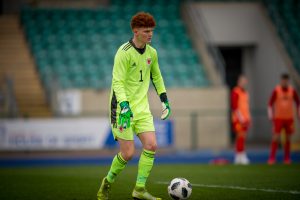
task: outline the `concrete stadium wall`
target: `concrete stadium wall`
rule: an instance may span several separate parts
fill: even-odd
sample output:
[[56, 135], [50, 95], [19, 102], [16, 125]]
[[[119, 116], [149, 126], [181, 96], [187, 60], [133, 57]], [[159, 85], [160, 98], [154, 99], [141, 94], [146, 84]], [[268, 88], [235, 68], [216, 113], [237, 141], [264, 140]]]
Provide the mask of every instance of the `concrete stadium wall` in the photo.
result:
[[[226, 88], [220, 87], [213, 88], [193, 89], [168, 89], [168, 97], [171, 105], [172, 113], [171, 118], [174, 122], [175, 142], [175, 148], [178, 149], [201, 149], [205, 148], [222, 149], [229, 147], [229, 139], [228, 132], [229, 128], [228, 113], [228, 92]], [[108, 116], [109, 100], [109, 90], [96, 91], [92, 90], [83, 90], [81, 95], [82, 103], [82, 115], [104, 115]], [[154, 90], [151, 89], [148, 96], [151, 109], [154, 116], [158, 118], [160, 117], [161, 105], [159, 98]]]
[[[207, 23], [207, 27], [211, 35], [212, 43], [217, 46], [236, 46], [243, 47], [243, 71], [249, 80], [249, 91], [251, 98], [251, 108], [255, 111], [252, 130], [249, 136], [254, 141], [260, 140], [265, 141], [269, 141], [271, 132], [271, 125], [267, 118], [266, 110], [268, 99], [275, 85], [278, 84], [281, 73], [289, 71], [291, 62], [274, 28], [272, 23], [268, 17], [267, 12], [263, 6], [257, 3], [195, 3], [195, 7], [201, 11]], [[295, 140], [300, 138], [298, 130], [294, 138]]]

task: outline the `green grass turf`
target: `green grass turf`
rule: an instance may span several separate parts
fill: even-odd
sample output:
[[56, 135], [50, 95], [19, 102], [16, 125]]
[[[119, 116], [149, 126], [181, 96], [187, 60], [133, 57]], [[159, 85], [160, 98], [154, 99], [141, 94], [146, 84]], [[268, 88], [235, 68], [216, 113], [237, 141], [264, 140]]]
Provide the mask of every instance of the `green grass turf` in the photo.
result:
[[[66, 167], [0, 168], [0, 200], [89, 200], [96, 199], [96, 194], [100, 184], [100, 178], [105, 175], [109, 167], [107, 166], [70, 166]], [[187, 165], [156, 165], [153, 170], [148, 182], [148, 190], [164, 199], [169, 199], [167, 192], [167, 185], [156, 183], [159, 181], [169, 182], [172, 178], [179, 177], [185, 177], [193, 184], [204, 184], [232, 186], [238, 186], [252, 188], [282, 190], [300, 190], [300, 165], [294, 164], [289, 166], [279, 165], [270, 166], [264, 165], [237, 166], [231, 165], [222, 166], [202, 165]], [[193, 191], [190, 199], [198, 200], [235, 199], [242, 200], [253, 199], [257, 200], [280, 199], [300, 199], [300, 194], [295, 194], [255, 191], [215, 188], [193, 187]], [[112, 188], [111, 199], [115, 200], [130, 199], [136, 176], [137, 166], [133, 165], [129, 165], [118, 178]]]

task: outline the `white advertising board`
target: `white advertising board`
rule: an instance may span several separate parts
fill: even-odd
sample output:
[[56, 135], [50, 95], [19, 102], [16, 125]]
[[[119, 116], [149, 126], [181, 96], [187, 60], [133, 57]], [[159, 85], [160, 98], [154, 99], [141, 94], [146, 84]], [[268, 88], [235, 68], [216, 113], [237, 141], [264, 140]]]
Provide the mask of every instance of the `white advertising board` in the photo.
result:
[[83, 149], [98, 149], [103, 147], [108, 134], [110, 133], [110, 126], [107, 118], [75, 118], [73, 119], [46, 119], [12, 120], [0, 120], [0, 150], [52, 150]]
[[[34, 119], [0, 120], [0, 150], [22, 150], [20, 151], [29, 150], [92, 150], [104, 148], [113, 148], [118, 147], [111, 133], [111, 129], [108, 118], [102, 117], [104, 118], [66, 118], [44, 119]], [[156, 128], [157, 142], [160, 147], [165, 147], [173, 145], [173, 135], [172, 122], [170, 121], [155, 120], [154, 123]], [[135, 138], [137, 147], [141, 147], [141, 145], [137, 138]]]

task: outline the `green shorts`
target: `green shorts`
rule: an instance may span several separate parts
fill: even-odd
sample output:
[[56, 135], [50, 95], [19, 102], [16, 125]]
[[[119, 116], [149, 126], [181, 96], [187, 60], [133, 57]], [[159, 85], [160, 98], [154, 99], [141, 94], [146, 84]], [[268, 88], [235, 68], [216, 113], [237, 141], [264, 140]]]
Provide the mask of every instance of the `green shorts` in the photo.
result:
[[118, 128], [111, 126], [113, 135], [115, 140], [116, 140], [119, 138], [125, 140], [134, 140], [134, 134], [138, 135], [139, 134], [145, 132], [155, 131], [155, 129], [152, 115], [148, 115], [147, 117], [140, 119], [137, 120], [133, 119], [133, 121], [131, 123], [130, 128], [127, 128], [125, 129], [121, 132]]

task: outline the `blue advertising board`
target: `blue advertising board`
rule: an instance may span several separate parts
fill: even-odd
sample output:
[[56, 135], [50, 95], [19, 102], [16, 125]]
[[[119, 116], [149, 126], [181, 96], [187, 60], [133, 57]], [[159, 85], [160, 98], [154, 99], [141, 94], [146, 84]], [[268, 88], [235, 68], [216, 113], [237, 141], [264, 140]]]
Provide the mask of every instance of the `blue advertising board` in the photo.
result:
[[[163, 120], [155, 119], [154, 122], [156, 133], [157, 143], [158, 147], [169, 147], [173, 145], [174, 136], [173, 131], [173, 121], [169, 120]], [[108, 135], [104, 146], [109, 148], [113, 148], [117, 146], [117, 142], [115, 141], [111, 132], [111, 129], [109, 134]], [[140, 141], [136, 135], [134, 139], [136, 147], [142, 147], [142, 145]]]

